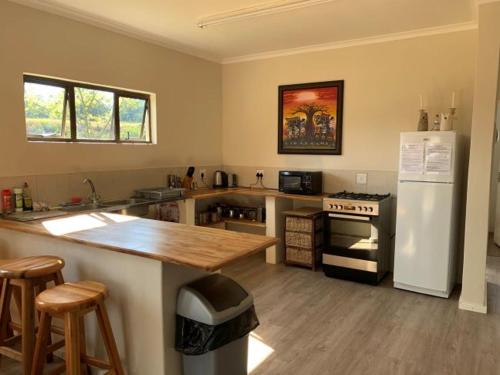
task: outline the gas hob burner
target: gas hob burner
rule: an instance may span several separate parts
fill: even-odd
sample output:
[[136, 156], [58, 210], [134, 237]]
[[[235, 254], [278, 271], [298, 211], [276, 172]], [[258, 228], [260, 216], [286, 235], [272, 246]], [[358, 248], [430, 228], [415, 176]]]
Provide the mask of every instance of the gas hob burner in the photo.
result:
[[333, 194], [329, 195], [328, 198], [342, 199], [349, 200], [375, 201], [380, 201], [390, 196], [390, 194], [374, 194], [358, 193], [343, 191], [344, 192], [340, 192]]

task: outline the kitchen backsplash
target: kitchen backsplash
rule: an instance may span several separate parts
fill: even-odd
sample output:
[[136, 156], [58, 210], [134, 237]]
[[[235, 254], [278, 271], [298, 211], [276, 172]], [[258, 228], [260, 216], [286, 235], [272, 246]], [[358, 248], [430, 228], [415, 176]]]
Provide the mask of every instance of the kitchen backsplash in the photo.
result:
[[[321, 170], [323, 173], [323, 186], [324, 192], [331, 193], [346, 190], [355, 192], [372, 193], [390, 193], [395, 195], [397, 191], [397, 171], [372, 171], [320, 169], [308, 168], [307, 170]], [[256, 170], [260, 169], [264, 171], [264, 177], [263, 182], [266, 187], [275, 189], [278, 188], [278, 175], [280, 170], [297, 170], [297, 168], [280, 167], [282, 168], [257, 166], [255, 167], [225, 165], [224, 170], [228, 173], [234, 173], [238, 175], [238, 182], [240, 186], [248, 186], [256, 182]], [[367, 184], [356, 184], [356, 173], [367, 173]]]
[[[90, 178], [94, 182], [97, 192], [103, 200], [123, 199], [131, 196], [135, 189], [151, 187], [166, 186], [168, 174], [175, 174], [184, 177], [188, 166], [181, 167], [172, 167], [130, 170], [98, 171], [81, 172], [68, 174], [34, 175], [26, 176], [0, 177], [0, 189], [20, 187], [26, 182], [29, 184], [34, 201], [47, 203], [53, 205], [68, 201], [75, 196], [86, 199], [90, 194], [90, 187], [82, 182], [84, 178]], [[199, 177], [200, 169], [205, 169], [207, 174], [206, 180], [209, 187], [213, 182], [213, 175], [215, 170], [220, 169], [220, 166], [195, 166], [198, 185], [202, 186]]]

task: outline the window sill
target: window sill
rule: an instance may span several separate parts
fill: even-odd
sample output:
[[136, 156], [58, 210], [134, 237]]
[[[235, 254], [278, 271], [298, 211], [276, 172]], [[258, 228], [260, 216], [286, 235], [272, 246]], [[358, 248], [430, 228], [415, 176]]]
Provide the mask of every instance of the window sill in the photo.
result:
[[27, 138], [28, 143], [33, 143], [56, 144], [75, 144], [110, 145], [152, 145], [157, 144], [152, 142], [130, 141], [123, 141], [119, 142], [113, 141], [89, 140], [81, 140], [77, 141], [62, 139], [39, 139]]

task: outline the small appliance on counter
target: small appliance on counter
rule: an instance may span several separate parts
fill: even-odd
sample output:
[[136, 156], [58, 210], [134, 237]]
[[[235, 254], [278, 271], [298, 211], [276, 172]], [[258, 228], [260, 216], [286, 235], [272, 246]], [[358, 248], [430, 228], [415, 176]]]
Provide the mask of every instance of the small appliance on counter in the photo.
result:
[[227, 188], [228, 186], [228, 176], [226, 172], [220, 170], [216, 170], [214, 174], [214, 182], [213, 187], [216, 188]]
[[232, 173], [228, 175], [228, 186], [231, 187], [237, 187], [238, 185], [237, 175]]
[[322, 171], [317, 171], [313, 172], [307, 171], [279, 171], [279, 191], [285, 193], [293, 194], [312, 195], [321, 194], [323, 186], [322, 177]]

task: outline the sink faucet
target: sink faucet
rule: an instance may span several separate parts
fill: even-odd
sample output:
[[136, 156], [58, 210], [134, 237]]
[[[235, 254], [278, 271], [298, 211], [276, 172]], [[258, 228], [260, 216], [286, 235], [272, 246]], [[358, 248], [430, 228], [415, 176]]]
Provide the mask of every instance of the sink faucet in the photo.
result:
[[89, 197], [90, 200], [92, 204], [97, 205], [99, 202], [100, 198], [96, 191], [95, 187], [91, 179], [89, 178], [85, 178], [83, 181], [84, 184], [87, 183], [90, 185], [91, 190], [91, 194]]

